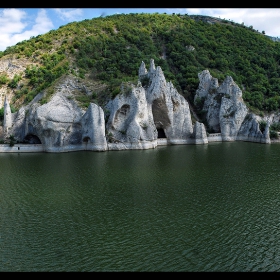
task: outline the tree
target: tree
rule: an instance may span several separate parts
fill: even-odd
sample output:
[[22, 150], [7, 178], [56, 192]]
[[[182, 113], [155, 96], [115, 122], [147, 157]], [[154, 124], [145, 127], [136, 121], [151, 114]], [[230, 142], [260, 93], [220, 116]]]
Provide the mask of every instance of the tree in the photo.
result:
[[14, 145], [16, 142], [14, 135], [10, 135], [9, 138], [10, 142], [9, 145], [10, 147], [14, 146]]

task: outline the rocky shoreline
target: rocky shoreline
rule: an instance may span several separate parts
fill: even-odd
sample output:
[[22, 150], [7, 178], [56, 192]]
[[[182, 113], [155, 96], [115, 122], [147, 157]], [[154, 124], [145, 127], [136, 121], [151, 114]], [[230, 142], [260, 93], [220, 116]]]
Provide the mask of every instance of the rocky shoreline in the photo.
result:
[[[280, 142], [280, 140], [270, 139], [269, 130], [270, 124], [277, 119], [273, 116], [263, 118], [250, 112], [242, 99], [242, 92], [230, 75], [219, 85], [218, 80], [210, 75], [209, 71], [205, 70], [198, 74], [199, 84], [195, 97], [195, 103], [199, 103], [206, 116], [208, 127], [213, 133], [207, 135], [205, 125], [201, 122], [192, 122], [190, 108], [187, 101], [176, 89], [171, 82], [167, 82], [160, 66], [155, 67], [154, 60], [151, 59], [148, 71], [143, 61], [140, 66], [138, 72], [138, 85], [123, 83], [120, 94], [105, 105], [106, 117], [103, 108], [91, 102], [86, 111], [79, 107], [73, 97], [72, 92], [76, 87], [75, 80], [68, 76], [55, 91], [50, 101], [43, 105], [35, 100], [15, 113], [12, 114], [7, 96], [4, 103], [4, 118], [2, 130], [2, 138], [7, 139], [12, 136], [14, 141], [17, 145], [30, 144], [40, 144], [43, 152], [65, 152], [79, 150], [99, 151], [137, 149], [152, 149], [160, 145], [205, 144], [215, 141], [247, 141], [267, 144]], [[259, 123], [263, 120], [267, 121], [265, 129], [261, 132]], [[8, 150], [0, 148], [0, 153]]]

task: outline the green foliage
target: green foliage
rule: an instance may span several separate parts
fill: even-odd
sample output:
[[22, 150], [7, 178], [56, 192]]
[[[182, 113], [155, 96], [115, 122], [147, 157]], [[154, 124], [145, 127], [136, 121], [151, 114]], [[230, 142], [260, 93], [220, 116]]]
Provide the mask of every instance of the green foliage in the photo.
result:
[[278, 133], [278, 132], [274, 130], [270, 130], [269, 135], [270, 133], [270, 138], [273, 139], [278, 139], [279, 138]]
[[52, 85], [54, 81], [69, 71], [69, 63], [66, 59], [64, 54], [52, 53], [54, 54], [42, 54], [42, 62], [43, 66], [28, 66], [25, 71], [25, 75], [29, 80], [29, 84], [32, 88], [25, 97], [25, 101], [28, 103], [41, 91]]
[[97, 98], [97, 94], [94, 92], [91, 94], [84, 94], [77, 96], [76, 95], [76, 99], [80, 104], [80, 105], [86, 109], [89, 107], [90, 103], [93, 103], [98, 104]]
[[263, 120], [262, 119], [259, 123], [259, 127], [261, 132], [263, 133], [265, 130], [265, 128], [267, 124], [267, 122]]
[[11, 104], [10, 106], [11, 112], [11, 113], [15, 113], [17, 111], [15, 107]]
[[48, 88], [44, 96], [39, 102], [41, 105], [45, 104], [49, 101], [51, 97], [54, 92], [54, 90], [53, 86], [52, 86]]
[[272, 130], [279, 131], [280, 133], [280, 122], [276, 122], [272, 124], [271, 123], [270, 128]]
[[16, 142], [14, 135], [10, 135], [9, 138], [10, 142], [9, 140], [9, 145], [10, 147], [14, 146], [14, 145]]
[[121, 86], [120, 91], [121, 89], [121, 93], [127, 96], [128, 95], [129, 95], [132, 89], [132, 87], [131, 83], [127, 82], [126, 83], [122, 83]]
[[107, 133], [106, 137], [109, 143], [112, 143], [114, 140], [113, 135], [110, 131], [109, 133]]
[[144, 76], [146, 77], [143, 77], [140, 81], [143, 87], [145, 88], [149, 86], [150, 80], [148, 76]]
[[8, 78], [7, 74], [4, 74], [0, 75], [0, 84], [5, 84], [9, 82], [9, 78]]
[[[0, 57], [13, 54], [17, 57], [26, 57], [39, 62], [38, 66], [28, 66], [25, 73], [30, 82], [25, 88], [18, 91], [18, 96], [25, 96], [26, 102], [32, 99], [36, 94], [52, 85], [56, 79], [67, 73], [71, 65], [72, 72], [84, 80], [89, 74], [100, 80], [108, 86], [108, 97], [113, 97], [121, 92], [120, 87], [122, 81], [127, 82], [137, 80], [138, 70], [142, 60], [148, 66], [151, 58], [155, 60], [155, 65], [161, 67], [165, 75], [167, 81], [172, 81], [173, 85], [192, 103], [199, 83], [198, 73], [206, 69], [221, 83], [227, 75], [230, 75], [242, 90], [244, 100], [251, 110], [266, 111], [274, 111], [280, 109], [280, 72], [279, 68], [280, 54], [280, 44], [267, 37], [264, 31], [258, 32], [251, 26], [247, 26], [229, 21], [216, 19], [215, 24], [209, 24], [210, 17], [200, 16], [156, 14], [119, 14], [71, 23], [63, 26], [56, 30], [22, 41], [0, 53]], [[15, 78], [10, 82], [0, 77], [0, 84], [9, 83], [9, 87], [16, 88], [18, 83]], [[142, 81], [143, 86], [147, 85], [148, 81]]]
[[8, 84], [9, 87], [12, 88], [16, 88], [18, 84], [18, 83], [21, 79], [21, 76], [16, 74], [15, 74], [13, 78]]
[[4, 107], [0, 108], [0, 121], [3, 121], [4, 117]]
[[205, 100], [205, 97], [197, 97], [194, 103], [195, 106], [197, 110], [202, 110]]
[[14, 101], [18, 99], [22, 96], [27, 94], [29, 90], [26, 86], [24, 86], [18, 90], [15, 91]]
[[279, 138], [278, 134], [278, 130], [280, 133], [280, 122], [276, 122], [271, 124], [269, 130], [271, 140], [272, 139], [277, 139]]

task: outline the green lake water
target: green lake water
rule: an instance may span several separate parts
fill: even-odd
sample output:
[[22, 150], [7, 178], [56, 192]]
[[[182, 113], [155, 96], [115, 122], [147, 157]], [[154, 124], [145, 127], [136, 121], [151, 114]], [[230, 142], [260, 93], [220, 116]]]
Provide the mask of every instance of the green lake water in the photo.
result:
[[280, 271], [280, 144], [264, 144], [241, 142], [222, 142], [203, 145], [188, 145], [164, 146], [149, 150], [142, 150], [91, 152], [10, 154], [4, 153], [0, 154], [0, 271], [202, 271]]

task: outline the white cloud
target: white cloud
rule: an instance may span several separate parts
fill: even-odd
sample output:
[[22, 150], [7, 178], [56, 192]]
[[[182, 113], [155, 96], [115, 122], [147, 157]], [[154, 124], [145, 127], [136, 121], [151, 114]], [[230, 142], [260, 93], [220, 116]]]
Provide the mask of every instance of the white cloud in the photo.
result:
[[68, 9], [54, 8], [55, 11], [59, 16], [62, 20], [70, 21], [74, 21], [80, 19], [80, 17], [83, 13], [82, 9], [76, 8], [78, 9]]
[[254, 29], [260, 32], [264, 30], [267, 35], [271, 36], [280, 37], [280, 8], [177, 8], [173, 8], [171, 9], [167, 9], [169, 13], [177, 13], [193, 15], [206, 15], [228, 20], [238, 23], [243, 23], [247, 26], [253, 26]]
[[29, 39], [32, 36], [36, 36], [40, 34], [44, 34], [54, 27], [52, 22], [47, 15], [46, 10], [42, 9], [38, 12], [34, 25], [28, 30], [24, 30], [27, 25], [26, 17], [26, 13], [19, 9], [4, 9], [0, 15], [0, 50], [5, 50], [7, 46], [11, 46], [21, 41]]
[[193, 14], [203, 15], [207, 15], [219, 18], [233, 21], [237, 23], [242, 23], [243, 21], [246, 26], [253, 26], [254, 29], [260, 31], [265, 31], [267, 35], [274, 36], [280, 36], [280, 31], [279, 27], [280, 23], [280, 8], [224, 8], [214, 9], [206, 8], [204, 9], [185, 9], [186, 13]]
[[[27, 24], [22, 22], [22, 20], [26, 17], [26, 13], [23, 11], [18, 9], [12, 8], [14, 9], [5, 9], [0, 12], [0, 34], [4, 34], [4, 35], [12, 33], [19, 32], [23, 30]], [[2, 40], [2, 35], [1, 38]]]

